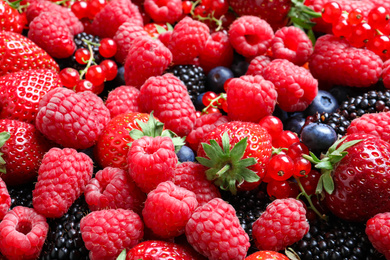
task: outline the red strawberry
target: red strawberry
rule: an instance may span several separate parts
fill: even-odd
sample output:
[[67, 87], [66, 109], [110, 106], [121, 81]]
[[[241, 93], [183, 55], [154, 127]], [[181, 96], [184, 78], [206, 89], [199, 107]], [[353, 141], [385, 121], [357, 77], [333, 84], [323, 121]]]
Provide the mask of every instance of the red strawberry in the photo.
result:
[[275, 251], [258, 251], [246, 257], [245, 260], [260, 260], [258, 259], [265, 260], [287, 260], [291, 259], [284, 255]]
[[34, 125], [28, 123], [15, 120], [1, 119], [0, 122], [0, 176], [6, 184], [11, 186], [29, 183], [35, 180], [42, 159], [45, 153], [51, 148], [51, 144], [36, 129]]
[[1, 30], [14, 32], [17, 33], [21, 34], [23, 30], [23, 29], [27, 22], [26, 17], [22, 14], [19, 13], [14, 7], [10, 6], [9, 2], [8, 1], [0, 0], [0, 26]]
[[271, 137], [265, 129], [259, 125], [252, 122], [232, 121], [221, 125], [215, 128], [205, 136], [198, 150], [198, 161], [202, 164], [209, 168], [206, 172], [207, 178], [214, 181], [216, 185], [229, 190], [235, 194], [238, 188], [248, 190], [257, 187], [264, 177], [267, 165], [270, 158], [272, 150]]
[[43, 69], [37, 70], [26, 70], [8, 74], [0, 78], [0, 118], [5, 118], [23, 121], [30, 123], [35, 123], [36, 115], [38, 111], [38, 106], [41, 99], [46, 93], [55, 88], [62, 86], [58, 74], [51, 70]]
[[13, 72], [16, 72], [22, 70], [27, 70], [32, 68], [37, 69], [50, 69], [59, 72], [59, 67], [55, 60], [51, 57], [43, 50], [34, 43], [34, 42], [20, 34], [12, 32], [6, 31], [0, 31], [0, 76]]

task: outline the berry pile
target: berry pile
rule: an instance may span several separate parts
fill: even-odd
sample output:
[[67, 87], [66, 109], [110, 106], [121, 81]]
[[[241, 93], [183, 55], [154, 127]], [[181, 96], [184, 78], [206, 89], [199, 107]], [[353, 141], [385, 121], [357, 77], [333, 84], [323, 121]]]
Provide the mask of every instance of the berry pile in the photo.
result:
[[123, 260], [156, 259], [208, 259], [212, 260], [289, 259], [390, 259], [390, 0], [282, 0], [278, 1], [232, 0], [95, 0], [65, 1], [34, 0], [12, 1], [0, 0], [0, 259], [92, 259]]

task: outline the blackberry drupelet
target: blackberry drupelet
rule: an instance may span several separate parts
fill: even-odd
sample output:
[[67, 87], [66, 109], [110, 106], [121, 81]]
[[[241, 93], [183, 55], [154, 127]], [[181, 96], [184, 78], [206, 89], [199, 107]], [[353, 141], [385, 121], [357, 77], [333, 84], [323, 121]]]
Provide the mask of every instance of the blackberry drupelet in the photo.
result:
[[80, 227], [80, 220], [90, 212], [86, 203], [83, 195], [75, 201], [66, 214], [60, 218], [56, 219], [48, 219], [48, 221], [50, 228], [43, 248], [39, 259], [44, 260], [54, 259], [61, 260], [85, 260], [89, 259], [89, 252], [85, 247], [81, 234]]
[[198, 96], [206, 91], [206, 86], [205, 88], [206, 80], [206, 76], [202, 68], [198, 66], [194, 65], [177, 65], [168, 69], [167, 72], [172, 73], [182, 81], [187, 88], [187, 90], [194, 105]]
[[22, 206], [26, 207], [33, 208], [32, 200], [33, 198], [32, 192], [34, 188], [35, 184], [31, 183], [32, 184], [28, 184], [18, 187], [8, 187], [8, 191], [10, 195], [11, 199], [11, 208], [13, 208], [16, 206]]
[[335, 130], [339, 137], [344, 136], [349, 125], [352, 120], [356, 118], [361, 116], [366, 113], [372, 113], [390, 111], [390, 90], [380, 91], [376, 91], [372, 90], [360, 95], [355, 97], [351, 97], [346, 101], [342, 102], [336, 112], [332, 113], [325, 113], [319, 114], [317, 113], [314, 117], [314, 121], [324, 123], [329, 125]]
[[301, 260], [375, 260], [386, 259], [374, 249], [365, 232], [365, 225], [361, 223], [346, 222], [333, 216], [332, 215], [328, 222], [317, 220], [310, 223], [310, 229], [303, 239], [294, 244], [290, 247], [297, 253]]

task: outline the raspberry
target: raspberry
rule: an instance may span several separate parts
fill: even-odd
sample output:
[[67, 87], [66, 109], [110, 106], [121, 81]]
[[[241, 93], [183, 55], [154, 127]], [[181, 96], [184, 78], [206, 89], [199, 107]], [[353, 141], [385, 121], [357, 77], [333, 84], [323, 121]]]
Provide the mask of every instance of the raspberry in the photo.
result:
[[264, 79], [263, 77], [258, 75], [254, 76], [245, 75], [238, 78], [234, 78], [228, 81], [226, 85], [227, 89], [226, 93], [227, 95], [228, 115], [231, 120], [237, 121], [237, 120], [241, 121], [258, 122], [265, 116], [270, 115], [273, 113], [278, 95], [272, 82]]
[[4, 181], [0, 178], [0, 222], [6, 214], [10, 208], [11, 204], [11, 198], [8, 192], [7, 186], [6, 185]]
[[58, 19], [55, 15], [55, 13], [47, 12], [43, 12], [33, 19], [29, 25], [28, 38], [35, 42], [38, 46], [45, 50], [48, 54], [55, 58], [66, 58], [71, 56], [75, 50], [76, 46], [73, 40], [73, 36], [64, 21]]
[[208, 180], [205, 173], [207, 169], [206, 167], [198, 163], [192, 162], [184, 162], [177, 165], [175, 169], [175, 173], [174, 182], [177, 186], [184, 188], [195, 193], [199, 207], [205, 204], [209, 201], [215, 198], [220, 198], [221, 195], [218, 189], [213, 183], [213, 182]]
[[132, 22], [126, 22], [121, 25], [120, 25], [113, 38], [117, 45], [117, 51], [115, 55], [115, 60], [120, 63], [124, 64], [130, 48], [132, 43], [137, 37], [142, 36], [148, 36], [148, 34], [144, 29], [143, 27], [138, 24], [136, 24]]
[[264, 68], [271, 62], [271, 58], [269, 56], [263, 55], [259, 55], [251, 60], [247, 70], [246, 73], [246, 75], [254, 75], [252, 76], [258, 75], [262, 76]]
[[141, 14], [137, 6], [130, 1], [126, 0], [114, 0], [109, 2], [99, 13], [97, 13], [92, 23], [92, 29], [94, 34], [102, 38], [113, 38], [120, 25], [126, 22], [131, 22], [140, 26], [143, 26], [143, 19]]
[[177, 186], [171, 181], [161, 182], [153, 191], [148, 194], [142, 214], [145, 225], [153, 231], [157, 235], [163, 238], [169, 238], [176, 237], [184, 233], [184, 228], [198, 204], [196, 196], [193, 192], [181, 187]]
[[355, 133], [359, 133], [363, 134], [364, 133], [373, 135], [378, 136], [385, 141], [390, 142], [390, 112], [382, 112], [378, 113], [371, 113], [365, 114], [360, 117], [353, 120], [346, 130], [348, 135]]
[[141, 138], [133, 141], [127, 156], [129, 173], [132, 178], [140, 189], [147, 193], [156, 188], [159, 183], [166, 181], [172, 181], [174, 176], [174, 169], [178, 161], [175, 151], [174, 145], [172, 141], [169, 137], [160, 137], [162, 136], [153, 137], [145, 136]]
[[285, 59], [297, 65], [302, 65], [307, 62], [309, 58], [313, 51], [313, 46], [311, 41], [305, 32], [301, 29], [293, 26], [284, 27], [275, 32], [275, 35], [271, 42], [271, 46], [272, 54], [273, 58], [278, 59]]
[[36, 119], [36, 125], [37, 129], [50, 139], [63, 146], [78, 149], [84, 149], [90, 147], [94, 144], [106, 125], [110, 119], [110, 112], [104, 105], [103, 101], [95, 94], [89, 91], [77, 93], [69, 89], [63, 88], [56, 88], [45, 95], [40, 102], [38, 112]]
[[388, 230], [390, 229], [390, 212], [386, 212], [384, 213], [380, 213], [371, 218], [367, 222], [365, 231], [370, 241], [374, 247], [376, 249], [388, 259], [390, 258], [390, 234]]
[[194, 20], [187, 16], [178, 22], [174, 28], [172, 33], [168, 47], [172, 53], [173, 57], [173, 62], [175, 65], [184, 64], [194, 64], [194, 59], [198, 57], [205, 45], [210, 33], [209, 29], [207, 25], [199, 21]]
[[16, 206], [6, 214], [0, 224], [0, 252], [9, 259], [27, 259], [37, 259], [45, 241], [49, 227], [48, 223], [46, 221], [45, 217], [37, 213], [34, 209], [22, 206]]
[[388, 60], [383, 63], [382, 71], [382, 75], [381, 75], [385, 88], [390, 89], [390, 60]]
[[318, 38], [314, 47], [314, 51], [309, 60], [309, 65], [310, 71], [315, 78], [322, 82], [333, 85], [339, 85], [357, 87], [368, 87], [378, 82], [380, 76], [382, 72], [382, 68], [383, 62], [380, 57], [371, 51], [365, 49], [361, 49], [350, 46], [348, 42], [345, 40], [332, 35], [325, 35]]
[[192, 215], [185, 228], [185, 232], [188, 242], [199, 252], [210, 259], [244, 259], [250, 245], [248, 235], [241, 226], [238, 218], [234, 209], [231, 205], [219, 198], [216, 198], [211, 200], [203, 206], [198, 207]]
[[137, 37], [132, 43], [125, 61], [124, 68], [124, 76], [126, 84], [132, 86], [139, 88], [142, 86], [147, 79], [153, 76], [161, 76], [168, 67], [172, 60], [172, 54], [168, 48], [159, 41], [155, 40], [148, 36], [143, 37]]
[[318, 82], [307, 69], [295, 65], [287, 60], [279, 59], [275, 59], [269, 63], [267, 67], [264, 69], [263, 74], [264, 79], [271, 81], [274, 85], [278, 94], [277, 103], [281, 109], [287, 112], [303, 111], [307, 108], [317, 95], [318, 89]]
[[140, 103], [143, 111], [149, 113], [153, 111], [155, 116], [164, 124], [167, 129], [171, 130], [180, 136], [185, 136], [192, 130], [196, 117], [195, 113], [196, 111], [188, 93], [185, 85], [176, 77], [172, 74], [168, 73], [162, 76], [150, 77], [142, 86], [140, 90]]
[[38, 180], [33, 191], [33, 205], [35, 210], [46, 217], [53, 218], [60, 217], [67, 212], [67, 211], [73, 203], [84, 191], [85, 187], [90, 179], [92, 178], [93, 168], [93, 161], [84, 153], [79, 153], [75, 150], [70, 148], [58, 149], [60, 148], [51, 148], [44, 156], [38, 172]]
[[253, 57], [265, 54], [267, 50], [270, 46], [272, 38], [274, 37], [274, 33], [270, 25], [264, 20], [258, 17], [254, 16], [246, 15], [247, 16], [242, 16], [236, 19], [231, 25], [228, 32], [230, 41], [233, 48], [240, 54], [246, 57]]
[[123, 170], [118, 168], [107, 167], [96, 173], [95, 177], [90, 180], [86, 186], [85, 191], [85, 199], [88, 204], [91, 211], [95, 211], [105, 209], [114, 209], [119, 208], [132, 210], [140, 214], [144, 201], [146, 200], [146, 196], [136, 185], [133, 180], [130, 179], [127, 173]]
[[130, 86], [121, 86], [117, 87], [109, 93], [105, 102], [106, 106], [110, 112], [111, 119], [118, 115], [123, 113], [130, 112], [140, 112], [139, 101], [140, 92], [137, 88]]
[[164, 32], [163, 32], [159, 34], [158, 35], [158, 40], [160, 40], [167, 48], [169, 45], [172, 33], [172, 31], [166, 31]]
[[145, 0], [144, 3], [144, 7], [145, 11], [150, 17], [154, 22], [159, 23], [165, 24], [168, 23], [173, 24], [178, 21], [181, 17], [183, 12], [181, 0], [171, 0], [167, 1], [153, 0]]
[[265, 211], [253, 224], [253, 230], [252, 234], [258, 249], [263, 250], [268, 250], [279, 251], [284, 249], [288, 246], [302, 239], [305, 234], [309, 231], [309, 224], [306, 219], [306, 211], [303, 204], [299, 201], [295, 199], [290, 198], [288, 199], [277, 199], [267, 206]]
[[80, 228], [83, 240], [87, 249], [90, 250], [89, 256], [91, 260], [102, 259], [115, 259], [124, 249], [128, 250], [138, 244], [143, 237], [143, 229], [144, 229], [142, 221], [138, 214], [137, 214], [131, 210], [117, 209], [107, 209], [109, 210], [93, 211], [81, 219], [80, 224]]

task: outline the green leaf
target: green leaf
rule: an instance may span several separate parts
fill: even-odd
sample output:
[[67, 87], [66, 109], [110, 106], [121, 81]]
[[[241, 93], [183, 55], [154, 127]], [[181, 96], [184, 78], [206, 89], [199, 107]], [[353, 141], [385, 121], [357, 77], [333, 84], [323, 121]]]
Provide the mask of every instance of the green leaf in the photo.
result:
[[321, 194], [323, 190], [323, 183], [324, 175], [321, 175], [318, 181], [315, 193], [317, 194]]
[[229, 153], [230, 149], [230, 143], [229, 136], [227, 132], [224, 132], [223, 136], [222, 134], [222, 144], [223, 150], [225, 153]]
[[116, 260], [126, 260], [126, 249], [124, 249], [119, 255]]
[[245, 168], [241, 170], [239, 174], [242, 176], [245, 181], [251, 183], [256, 182], [260, 180], [260, 178], [254, 171], [247, 169], [249, 168]]
[[243, 159], [238, 162], [239, 167], [245, 168], [256, 164], [257, 162], [255, 158], [251, 157]]
[[315, 165], [316, 168], [321, 169], [329, 170], [333, 170], [333, 166], [330, 161], [326, 160], [327, 161], [322, 161]]
[[161, 34], [167, 31], [165, 28], [155, 23], [154, 26], [156, 27], [158, 34]]
[[[210, 159], [211, 160], [213, 161], [218, 160], [217, 153], [214, 148], [211, 144], [204, 143], [202, 143], [202, 146], [206, 154]], [[212, 143], [213, 140], [211, 140], [210, 143]]]
[[325, 191], [329, 194], [332, 194], [334, 190], [334, 182], [330, 173], [331, 172], [323, 174], [324, 178], [323, 176], [323, 183]]
[[245, 152], [247, 145], [247, 141], [248, 137], [246, 137], [242, 139], [237, 143], [235, 144], [230, 153], [232, 160], [232, 161], [236, 161], [240, 160], [243, 156]]
[[302, 156], [306, 159], [313, 163], [317, 163], [321, 162], [321, 160], [317, 158], [317, 157], [314, 153], [310, 152], [309, 151], [309, 155], [303, 154]]
[[6, 131], [0, 133], [0, 147], [2, 147], [5, 143], [11, 136], [12, 135], [8, 132], [4, 132]]
[[364, 140], [362, 139], [358, 139], [360, 140], [353, 140], [342, 144], [337, 150], [338, 151], [340, 151], [341, 152], [346, 150], [347, 149], [360, 142]]
[[231, 179], [230, 181], [229, 179], [228, 186], [228, 190], [234, 195], [238, 194], [237, 193], [236, 180]]
[[209, 168], [212, 168], [214, 166], [214, 162], [213, 162], [210, 160], [206, 158], [202, 157], [196, 157], [196, 160], [201, 164]]
[[310, 22], [302, 20], [302, 19], [295, 16], [291, 17], [290, 18], [292, 22], [293, 22], [294, 26], [299, 27], [305, 29], [310, 29], [316, 24], [311, 22]]
[[211, 168], [207, 170], [206, 169], [206, 173], [205, 171], [207, 179], [211, 181], [217, 179], [218, 179], [217, 172], [218, 174], [219, 169], [215, 168]]
[[173, 31], [174, 28], [173, 27], [170, 23], [166, 23], [168, 30], [169, 31]]
[[330, 154], [334, 152], [336, 150], [340, 143], [342, 143], [346, 138], [346, 136], [345, 136], [340, 139], [336, 141], [328, 148], [328, 152], [326, 153]]
[[145, 136], [143, 132], [142, 131], [137, 129], [134, 129], [129, 132], [130, 136], [133, 140], [137, 140], [143, 137], [144, 136]]

